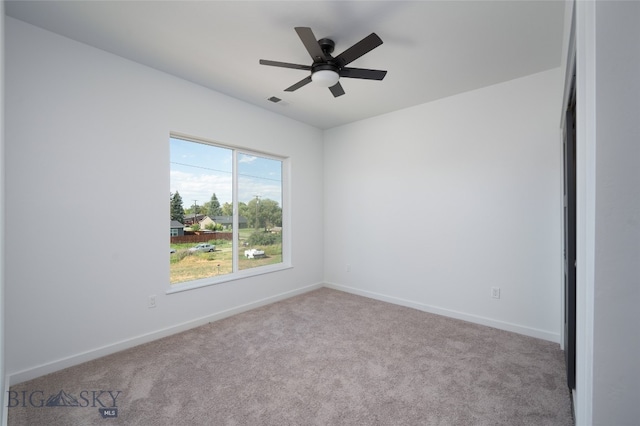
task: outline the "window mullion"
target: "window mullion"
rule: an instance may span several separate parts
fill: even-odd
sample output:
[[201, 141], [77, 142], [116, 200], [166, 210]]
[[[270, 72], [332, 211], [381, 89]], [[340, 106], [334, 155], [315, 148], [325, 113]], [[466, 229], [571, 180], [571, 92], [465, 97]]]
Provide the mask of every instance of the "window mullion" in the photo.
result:
[[233, 149], [232, 152], [232, 203], [233, 207], [232, 230], [232, 269], [233, 273], [238, 272], [239, 268], [238, 261], [239, 245], [239, 220], [238, 197], [238, 170], [237, 163], [238, 155], [237, 150]]

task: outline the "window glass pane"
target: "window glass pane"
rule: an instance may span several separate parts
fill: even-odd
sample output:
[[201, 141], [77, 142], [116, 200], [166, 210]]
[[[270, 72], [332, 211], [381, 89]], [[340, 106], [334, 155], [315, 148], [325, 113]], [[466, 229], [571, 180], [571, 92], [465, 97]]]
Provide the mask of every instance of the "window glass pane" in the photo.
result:
[[233, 154], [231, 149], [170, 137], [170, 247], [170, 283], [174, 284], [233, 273], [232, 204]]
[[245, 153], [238, 153], [237, 159], [238, 183], [239, 239], [241, 243], [238, 252], [238, 261], [239, 269], [246, 269], [283, 262], [282, 261], [282, 161]]

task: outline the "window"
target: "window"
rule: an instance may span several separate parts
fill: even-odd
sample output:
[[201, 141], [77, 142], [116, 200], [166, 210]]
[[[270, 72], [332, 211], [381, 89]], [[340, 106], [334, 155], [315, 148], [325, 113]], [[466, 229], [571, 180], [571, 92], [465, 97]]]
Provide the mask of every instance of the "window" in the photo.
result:
[[[170, 221], [172, 225], [170, 240], [170, 281], [172, 290], [198, 287], [284, 267], [283, 232], [287, 231], [283, 223], [283, 173], [285, 160], [276, 156], [179, 137], [171, 136], [170, 142]], [[175, 230], [176, 222], [184, 226]]]

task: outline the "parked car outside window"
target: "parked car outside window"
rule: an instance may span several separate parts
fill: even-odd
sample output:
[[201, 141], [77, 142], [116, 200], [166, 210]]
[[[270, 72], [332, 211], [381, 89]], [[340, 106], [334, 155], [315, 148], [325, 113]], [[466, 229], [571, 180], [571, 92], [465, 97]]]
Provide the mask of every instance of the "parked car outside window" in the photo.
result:
[[191, 252], [214, 252], [215, 250], [215, 245], [214, 245], [203, 243], [199, 244], [197, 244], [197, 245], [188, 249]]

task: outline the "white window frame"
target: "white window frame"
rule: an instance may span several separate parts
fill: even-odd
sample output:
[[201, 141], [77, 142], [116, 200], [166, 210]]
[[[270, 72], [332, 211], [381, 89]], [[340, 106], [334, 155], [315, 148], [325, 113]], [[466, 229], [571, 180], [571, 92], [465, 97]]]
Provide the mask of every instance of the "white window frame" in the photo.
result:
[[[209, 286], [285, 270], [292, 268], [291, 253], [290, 187], [290, 158], [288, 157], [253, 149], [215, 142], [172, 132], [169, 137], [231, 150], [233, 159], [232, 176], [233, 222], [232, 236], [233, 252], [233, 272], [228, 274], [172, 284], [168, 283], [166, 294], [172, 294]], [[238, 201], [237, 197], [238, 191], [238, 154], [253, 155], [282, 162], [282, 178], [281, 182], [282, 198], [282, 262], [274, 264], [240, 270], [238, 268], [237, 248], [239, 231]]]

